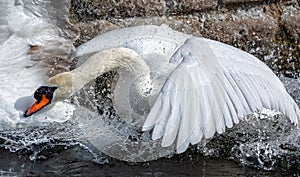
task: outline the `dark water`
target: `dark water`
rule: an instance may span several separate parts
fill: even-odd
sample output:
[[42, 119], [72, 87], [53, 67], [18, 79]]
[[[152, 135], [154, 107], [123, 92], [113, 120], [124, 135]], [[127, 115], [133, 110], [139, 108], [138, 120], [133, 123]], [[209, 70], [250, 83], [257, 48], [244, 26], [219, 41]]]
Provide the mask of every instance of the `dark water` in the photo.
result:
[[259, 170], [245, 166], [223, 157], [219, 157], [209, 158], [195, 155], [190, 152], [186, 153], [180, 157], [165, 158], [155, 161], [143, 163], [129, 163], [116, 160], [110, 158], [109, 163], [102, 164], [98, 164], [92, 161], [93, 158], [90, 153], [79, 146], [75, 146], [62, 150], [56, 150], [46, 159], [42, 159], [34, 161], [30, 161], [28, 155], [20, 153], [11, 153], [7, 150], [1, 149], [0, 152], [1, 159], [0, 164], [0, 175], [3, 176], [105, 176], [109, 177], [114, 176], [130, 177], [137, 176], [172, 176], [176, 177], [195, 176], [262, 176], [266, 177], [271, 176], [300, 176], [299, 172], [286, 171], [280, 170], [267, 171]]

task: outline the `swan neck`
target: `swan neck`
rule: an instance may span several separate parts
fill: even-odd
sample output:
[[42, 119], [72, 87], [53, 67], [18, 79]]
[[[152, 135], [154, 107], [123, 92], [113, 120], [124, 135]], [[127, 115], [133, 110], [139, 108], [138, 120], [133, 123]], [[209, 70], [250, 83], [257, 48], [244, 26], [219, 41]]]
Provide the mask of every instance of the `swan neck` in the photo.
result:
[[135, 75], [145, 74], [149, 74], [150, 72], [149, 66], [146, 63], [135, 51], [127, 48], [115, 48], [111, 49], [108, 49], [97, 53], [93, 55], [84, 63], [79, 67], [70, 72], [73, 73], [75, 81], [73, 84], [74, 89], [73, 91], [74, 93], [78, 91], [86, 84], [92, 80], [103, 74], [107, 72], [115, 69], [122, 68], [127, 70], [131, 72]]

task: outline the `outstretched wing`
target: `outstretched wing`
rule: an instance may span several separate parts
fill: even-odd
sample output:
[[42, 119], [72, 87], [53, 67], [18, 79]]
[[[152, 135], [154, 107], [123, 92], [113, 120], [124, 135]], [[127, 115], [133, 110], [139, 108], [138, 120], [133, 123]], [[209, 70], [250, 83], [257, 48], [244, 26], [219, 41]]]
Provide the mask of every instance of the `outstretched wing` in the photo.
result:
[[223, 133], [226, 127], [230, 128], [235, 123], [239, 123], [239, 118], [255, 111], [259, 111], [264, 108], [277, 110], [287, 115], [293, 123], [297, 124], [299, 120], [300, 114], [299, 108], [294, 101], [288, 94], [280, 81], [270, 69], [263, 63], [253, 56], [241, 50], [219, 42], [201, 38], [190, 38], [185, 43], [171, 58], [170, 62], [181, 61], [177, 68], [173, 71], [163, 87], [143, 126], [144, 131], [153, 129], [152, 139], [157, 139], [162, 138], [162, 146], [169, 146], [176, 141], [177, 153], [184, 152], [188, 147], [190, 143], [193, 144], [199, 143], [202, 138], [211, 138], [216, 132]]

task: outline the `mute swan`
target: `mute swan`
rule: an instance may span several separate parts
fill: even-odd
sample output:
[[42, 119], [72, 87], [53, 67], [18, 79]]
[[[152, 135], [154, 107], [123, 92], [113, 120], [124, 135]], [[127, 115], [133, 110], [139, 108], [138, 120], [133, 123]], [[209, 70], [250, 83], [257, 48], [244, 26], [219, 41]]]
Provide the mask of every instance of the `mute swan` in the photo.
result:
[[[23, 115], [27, 117], [34, 114], [48, 105], [52, 105], [67, 98], [75, 93], [91, 80], [108, 71], [119, 68], [120, 76], [113, 99], [118, 113], [122, 114], [125, 119], [142, 119], [142, 131], [152, 131], [152, 140], [161, 139], [161, 147], [167, 147], [175, 144], [177, 153], [184, 152], [190, 144], [197, 144], [204, 138], [211, 138], [216, 132], [223, 133], [227, 127], [231, 128], [234, 124], [238, 123], [240, 118], [255, 111], [260, 111], [264, 108], [276, 110], [286, 114], [292, 123], [299, 124], [300, 109], [286, 91], [282, 83], [268, 67], [254, 56], [231, 46], [212, 40], [190, 36], [173, 30], [165, 26], [138, 26], [109, 32], [99, 36], [84, 44], [77, 49], [77, 56], [95, 53], [85, 61], [82, 65], [71, 71], [59, 74], [48, 79], [45, 85], [38, 88], [34, 94], [36, 101]], [[150, 105], [149, 112], [138, 114], [134, 110], [145, 104], [138, 101], [146, 98], [146, 105]], [[130, 95], [133, 88], [136, 92], [135, 97], [142, 98], [136, 100], [137, 104], [132, 104]], [[157, 82], [157, 76], [162, 79]]]

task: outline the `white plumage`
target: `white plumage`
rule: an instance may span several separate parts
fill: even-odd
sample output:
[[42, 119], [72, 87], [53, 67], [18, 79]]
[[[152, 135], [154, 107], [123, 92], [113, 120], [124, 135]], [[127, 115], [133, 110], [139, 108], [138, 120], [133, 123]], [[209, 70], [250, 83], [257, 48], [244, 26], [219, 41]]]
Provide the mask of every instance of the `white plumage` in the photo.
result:
[[[240, 118], [256, 111], [261, 111], [265, 108], [283, 112], [287, 115], [294, 124], [298, 124], [300, 113], [299, 109], [293, 99], [289, 96], [280, 80], [275, 75], [265, 64], [255, 57], [245, 52], [231, 46], [215, 41], [207, 39], [189, 36], [172, 30], [165, 26], [141, 26], [109, 32], [99, 36], [84, 44], [77, 49], [77, 55], [80, 56], [113, 47], [127, 47], [133, 49], [149, 64], [151, 71], [162, 72], [167, 78], [163, 85], [155, 85], [160, 89], [159, 94], [150, 111], [149, 115], [144, 116], [136, 115], [130, 103], [123, 100], [129, 100], [130, 96], [126, 94], [127, 90], [132, 82], [132, 75], [120, 76], [119, 86], [115, 91], [114, 103], [122, 118], [131, 117], [141, 118], [145, 119], [142, 130], [149, 131], [153, 129], [152, 136], [154, 140], [162, 138], [162, 146], [166, 147], [176, 143], [176, 147], [177, 153], [184, 152], [190, 144], [197, 144], [203, 139], [211, 138], [216, 133], [223, 133], [226, 128], [231, 128], [234, 124], [238, 123]], [[155, 65], [164, 66], [168, 69], [155, 68]], [[159, 41], [167, 43], [166, 46], [159, 46]], [[156, 61], [154, 56], [160, 56], [160, 61]], [[140, 102], [139, 106], [144, 105]], [[112, 42], [109, 41], [111, 36]]]
[[233, 124], [239, 122], [239, 118], [255, 111], [260, 111], [264, 108], [271, 109], [285, 113], [293, 123], [297, 124], [300, 113], [297, 105], [287, 93], [283, 85], [279, 80], [266, 65], [253, 56], [236, 48], [214, 41], [202, 38], [190, 38], [185, 43], [175, 54], [176, 58], [181, 60], [181, 62], [172, 73], [164, 85], [160, 94], [149, 114], [143, 127], [144, 131], [154, 128], [153, 137], [155, 139], [163, 138], [163, 146], [168, 146], [174, 142], [177, 134], [177, 152], [180, 153], [185, 151], [189, 144], [196, 144], [203, 138], [211, 138], [215, 132], [223, 133], [226, 127], [231, 128]]

